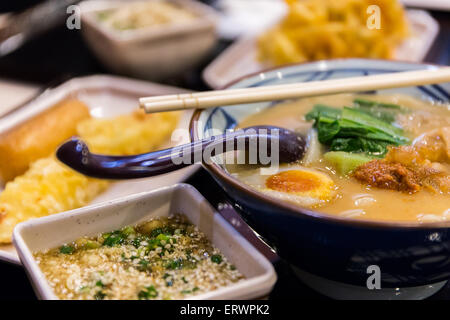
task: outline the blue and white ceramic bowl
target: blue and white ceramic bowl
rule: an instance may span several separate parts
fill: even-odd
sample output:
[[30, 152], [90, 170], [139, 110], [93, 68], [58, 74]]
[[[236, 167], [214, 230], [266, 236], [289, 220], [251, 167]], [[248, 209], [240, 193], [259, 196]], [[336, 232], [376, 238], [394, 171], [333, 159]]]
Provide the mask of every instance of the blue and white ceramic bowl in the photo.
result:
[[[303, 208], [271, 198], [251, 188], [229, 175], [223, 166], [213, 162], [206, 167], [228, 196], [235, 208], [255, 231], [263, 237], [277, 252], [283, 258], [291, 263], [299, 275], [308, 283], [328, 295], [344, 298], [348, 293], [362, 297], [374, 297], [374, 292], [389, 294], [383, 297], [423, 298], [439, 290], [450, 277], [450, 222], [417, 224], [413, 223], [363, 221], [342, 218]], [[247, 77], [232, 84], [229, 88], [257, 87], [284, 83], [303, 82], [368, 75], [420, 69], [433, 69], [439, 66], [379, 60], [350, 59], [346, 60], [323, 61], [280, 68]], [[191, 136], [194, 141], [232, 128], [245, 118], [272, 106], [274, 102], [232, 106], [196, 111], [191, 122]], [[385, 90], [380, 92], [387, 93], [404, 93], [424, 99], [449, 102], [450, 98], [450, 82], [445, 84]], [[379, 266], [381, 271], [381, 287], [386, 290], [368, 290], [366, 284], [369, 276], [367, 268], [372, 265]]]

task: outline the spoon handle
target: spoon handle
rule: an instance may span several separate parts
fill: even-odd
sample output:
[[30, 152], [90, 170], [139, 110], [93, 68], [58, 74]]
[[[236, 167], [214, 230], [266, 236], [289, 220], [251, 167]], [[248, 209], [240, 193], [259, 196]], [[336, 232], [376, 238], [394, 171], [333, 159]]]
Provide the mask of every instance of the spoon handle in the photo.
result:
[[149, 177], [177, 170], [195, 163], [211, 161], [211, 157], [218, 155], [224, 152], [236, 150], [245, 151], [250, 163], [266, 165], [271, 164], [275, 161], [282, 163], [288, 163], [296, 161], [303, 157], [306, 144], [305, 139], [294, 132], [282, 128], [269, 126], [256, 126], [211, 137], [206, 139], [175, 147], [143, 154], [128, 156], [112, 156], [95, 154], [90, 152], [87, 145], [79, 139], [73, 138], [59, 147], [56, 154], [59, 160], [78, 172], [91, 177], [107, 179], [131, 179]]
[[111, 156], [95, 154], [90, 152], [87, 146], [82, 140], [75, 138], [68, 141], [59, 147], [56, 154], [58, 159], [73, 169], [83, 174], [91, 177], [107, 179], [131, 179], [155, 176], [183, 168], [192, 164], [204, 161], [210, 161], [210, 157], [226, 151], [242, 149], [246, 147], [250, 138], [260, 137], [260, 135], [252, 134], [245, 134], [241, 133], [230, 133], [213, 137], [183, 145], [171, 148], [138, 155], [126, 156]]

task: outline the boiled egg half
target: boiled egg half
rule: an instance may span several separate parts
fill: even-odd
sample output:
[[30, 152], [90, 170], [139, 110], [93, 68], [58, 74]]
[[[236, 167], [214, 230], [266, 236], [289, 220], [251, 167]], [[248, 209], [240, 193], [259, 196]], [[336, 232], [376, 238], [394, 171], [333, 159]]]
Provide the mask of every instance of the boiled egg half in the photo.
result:
[[291, 202], [302, 206], [313, 207], [323, 204], [334, 198], [336, 193], [336, 187], [332, 179], [325, 173], [305, 167], [294, 165], [281, 167], [273, 175], [261, 175], [260, 170], [254, 170], [248, 171], [244, 174], [238, 174], [237, 178], [255, 188], [259, 191], [263, 193], [282, 200]]

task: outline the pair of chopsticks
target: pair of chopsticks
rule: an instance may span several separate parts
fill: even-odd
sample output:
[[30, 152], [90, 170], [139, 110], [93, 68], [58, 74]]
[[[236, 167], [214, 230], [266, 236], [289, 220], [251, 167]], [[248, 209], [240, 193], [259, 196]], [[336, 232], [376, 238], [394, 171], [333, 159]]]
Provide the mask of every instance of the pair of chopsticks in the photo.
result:
[[189, 109], [195, 108], [199, 109], [203, 109], [220, 106], [224, 106], [276, 100], [283, 100], [306, 97], [377, 90], [384, 89], [450, 82], [450, 67], [427, 70], [400, 72], [385, 74], [320, 81], [268, 86], [253, 88], [245, 88], [226, 90], [221, 90], [182, 94], [139, 98], [140, 106], [148, 113]]

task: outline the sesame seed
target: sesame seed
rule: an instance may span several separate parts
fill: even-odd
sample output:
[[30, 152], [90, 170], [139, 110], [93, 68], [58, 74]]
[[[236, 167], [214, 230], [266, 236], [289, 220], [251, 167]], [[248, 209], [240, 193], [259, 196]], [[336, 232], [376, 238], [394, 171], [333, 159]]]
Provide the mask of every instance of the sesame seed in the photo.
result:
[[[115, 238], [108, 240], [108, 244], [113, 243], [113, 246], [105, 245], [106, 234], [87, 239], [99, 243], [98, 247], [90, 249], [76, 247], [72, 254], [61, 253], [58, 248], [34, 254], [39, 263], [40, 267], [57, 296], [62, 299], [75, 299], [79, 300], [94, 299], [181, 299], [220, 288], [242, 280], [243, 276], [236, 268], [232, 268], [226, 257], [210, 243], [204, 234], [187, 222], [186, 218], [182, 216], [176, 216], [172, 218], [163, 218], [155, 219], [134, 227], [135, 232], [128, 237], [124, 237], [121, 243], [114, 244]], [[152, 230], [166, 230], [160, 238], [151, 234]], [[220, 255], [222, 259], [220, 263], [213, 262], [211, 256]], [[156, 228], [142, 232], [151, 223]], [[132, 241], [142, 238], [146, 240], [137, 243]], [[117, 237], [121, 235], [120, 231], [115, 231]]]

